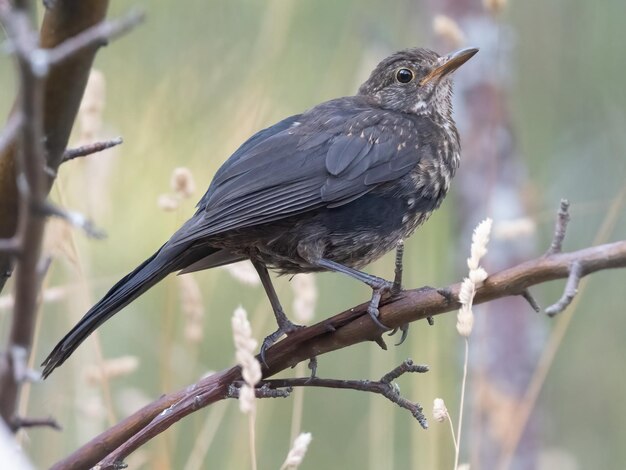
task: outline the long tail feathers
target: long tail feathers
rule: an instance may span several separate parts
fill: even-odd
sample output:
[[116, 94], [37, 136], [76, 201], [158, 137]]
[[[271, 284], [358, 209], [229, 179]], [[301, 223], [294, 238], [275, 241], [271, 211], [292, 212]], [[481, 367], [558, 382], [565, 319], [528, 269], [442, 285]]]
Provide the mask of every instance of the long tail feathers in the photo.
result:
[[42, 364], [44, 368], [42, 374], [45, 379], [54, 369], [62, 364], [73, 352], [95, 329], [170, 273], [175, 270], [180, 261], [179, 256], [181, 250], [166, 249], [162, 248], [112, 287], [103, 298], [88, 311], [85, 315], [57, 345]]

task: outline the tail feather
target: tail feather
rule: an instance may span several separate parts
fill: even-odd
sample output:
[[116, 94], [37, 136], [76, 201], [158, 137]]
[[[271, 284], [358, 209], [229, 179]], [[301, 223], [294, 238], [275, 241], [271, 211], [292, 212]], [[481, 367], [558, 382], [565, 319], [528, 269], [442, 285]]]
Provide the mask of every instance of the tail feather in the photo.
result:
[[185, 247], [162, 248], [114, 285], [101, 300], [90, 309], [85, 315], [56, 346], [43, 363], [44, 369], [42, 374], [45, 379], [54, 369], [62, 364], [73, 352], [95, 329], [170, 273], [176, 270], [180, 262], [180, 255]]

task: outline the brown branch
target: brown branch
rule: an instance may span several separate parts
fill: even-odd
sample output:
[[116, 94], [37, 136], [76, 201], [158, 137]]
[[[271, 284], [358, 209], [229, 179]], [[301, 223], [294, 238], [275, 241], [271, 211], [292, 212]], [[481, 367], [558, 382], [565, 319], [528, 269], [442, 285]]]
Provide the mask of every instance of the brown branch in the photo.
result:
[[553, 316], [563, 311], [572, 301], [577, 293], [579, 284], [582, 276], [583, 276], [583, 267], [581, 263], [576, 260], [571, 265], [567, 282], [562, 296], [558, 302], [548, 307], [545, 311], [549, 316]]
[[77, 158], [86, 156], [103, 151], [123, 143], [123, 139], [121, 137], [117, 137], [117, 138], [105, 141], [92, 143], [75, 148], [71, 149], [67, 149], [63, 154], [62, 163], [70, 161]]
[[414, 403], [406, 399], [401, 396], [399, 390], [392, 382], [405, 373], [424, 373], [428, 371], [428, 366], [414, 364], [409, 358], [384, 376], [378, 381], [362, 380], [326, 379], [315, 377], [276, 379], [265, 380], [261, 382], [262, 386], [268, 386], [272, 388], [313, 387], [318, 387], [338, 389], [347, 389], [367, 392], [379, 394], [401, 407], [410, 411], [424, 429], [428, 429], [428, 424], [426, 418], [423, 413], [423, 409], [418, 403]]
[[[82, 0], [78, 2], [48, 2], [39, 37], [39, 46], [34, 61], [40, 73], [47, 71], [43, 115], [44, 142], [49, 173], [44, 189], [49, 190], [65, 150], [98, 46], [102, 45], [102, 36], [108, 32], [116, 36], [125, 32], [140, 21], [141, 15], [135, 13], [117, 22], [103, 23], [108, 6], [108, 0]], [[8, 239], [14, 236], [18, 228], [19, 192], [15, 181], [17, 157], [17, 145], [11, 142], [0, 149], [0, 238]], [[13, 268], [13, 251], [0, 252], [0, 292]], [[8, 15], [12, 11], [10, 2], [1, 2], [1, 13]], [[9, 40], [10, 50], [19, 55], [19, 47]], [[15, 2], [15, 6], [33, 2]], [[65, 45], [65, 41], [70, 41], [71, 47]], [[80, 34], [90, 30], [89, 35]], [[56, 64], [51, 69], [51, 61]], [[15, 105], [12, 115], [17, 111]]]
[[[228, 386], [242, 378], [238, 367], [234, 367], [204, 378], [195, 384], [173, 393], [165, 395], [96, 437], [75, 452], [52, 467], [57, 470], [89, 468], [106, 458], [102, 463], [112, 464], [122, 460], [139, 447], [190, 413], [228, 397]], [[584, 275], [606, 269], [626, 267], [626, 240], [567, 253], [559, 253], [534, 259], [496, 273], [490, 276], [476, 292], [474, 303], [479, 304], [502, 297], [518, 295], [531, 286], [554, 280], [568, 277], [572, 263], [578, 261], [583, 268]], [[367, 312], [368, 303], [364, 303], [309, 327], [300, 329], [276, 344], [266, 352], [267, 367], [262, 368], [265, 379], [312, 357], [317, 356], [361, 342], [374, 340], [380, 336], [380, 331]], [[395, 327], [456, 309], [460, 283], [456, 283], [443, 290], [428, 288], [405, 291], [392, 299], [386, 299], [380, 309], [380, 320], [389, 326]]]
[[33, 202], [43, 201], [45, 197], [44, 176], [43, 170], [45, 163], [44, 155], [43, 108], [44, 90], [42, 78], [33, 67], [33, 51], [38, 49], [36, 37], [33, 33], [27, 12], [17, 9], [13, 11], [2, 11], [0, 18], [8, 33], [11, 41], [15, 46], [20, 79], [20, 112], [23, 117], [17, 155], [17, 174], [19, 193], [19, 221], [17, 235], [21, 250], [20, 262], [17, 267], [15, 279], [15, 301], [7, 351], [3, 358], [0, 377], [0, 416], [11, 426], [23, 375], [17, 372], [26, 366], [15, 358], [18, 352], [27, 358], [31, 346], [36, 314], [39, 284], [37, 269], [43, 235], [44, 219], [33, 215], [30, 209]]
[[109, 21], [100, 23], [68, 39], [52, 49], [46, 51], [47, 66], [55, 66], [80, 53], [87, 49], [97, 48], [105, 45], [111, 40], [115, 39], [128, 32], [142, 22], [145, 17], [144, 13], [139, 11], [135, 11], [118, 20]]
[[61, 427], [55, 419], [51, 417], [45, 418], [30, 418], [14, 417], [10, 426], [14, 429], [26, 428], [41, 427], [46, 427], [51, 428], [58, 431], [62, 431]]
[[13, 143], [19, 132], [23, 122], [22, 114], [18, 112], [14, 112], [9, 118], [4, 128], [0, 132], [0, 156], [5, 154], [4, 153], [12, 143]]
[[90, 233], [96, 234], [89, 222], [82, 216], [55, 208], [46, 203], [46, 197], [59, 164], [82, 96], [95, 51], [102, 43], [127, 31], [141, 20], [141, 15], [133, 14], [117, 22], [99, 23], [105, 14], [108, 1], [81, 1], [53, 3], [46, 13], [40, 39], [34, 29], [30, 7], [32, 2], [16, 2], [14, 7], [4, 3], [0, 4], [0, 20], [7, 33], [10, 49], [16, 59], [19, 89], [18, 99], [9, 122], [9, 130], [3, 134], [7, 143], [0, 146], [0, 238], [4, 238], [0, 252], [0, 291], [12, 268], [12, 256], [19, 254], [15, 280], [15, 300], [8, 342], [5, 352], [0, 358], [0, 417], [16, 431], [14, 415], [21, 386], [29, 375], [26, 365], [32, 342], [41, 280], [39, 265], [45, 218], [51, 212], [81, 226]]

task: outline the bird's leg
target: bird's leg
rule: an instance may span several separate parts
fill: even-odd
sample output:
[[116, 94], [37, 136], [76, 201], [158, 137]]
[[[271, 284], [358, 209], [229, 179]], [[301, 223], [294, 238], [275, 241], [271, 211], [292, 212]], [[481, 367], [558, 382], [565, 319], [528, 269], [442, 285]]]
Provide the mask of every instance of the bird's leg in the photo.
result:
[[302, 327], [293, 323], [289, 320], [284, 312], [270, 278], [269, 273], [264, 263], [252, 258], [251, 259], [252, 263], [259, 275], [261, 282], [270, 301], [278, 326], [277, 330], [265, 338], [262, 344], [260, 352], [261, 358], [264, 364], [267, 365], [265, 359], [265, 353], [267, 349], [277, 341], [280, 337]]
[[[391, 291], [392, 295], [398, 295], [402, 290], [403, 259], [404, 251], [404, 243], [401, 238], [396, 245], [395, 270], [395, 275], [393, 285]], [[407, 323], [395, 328], [388, 334], [391, 336], [395, 334], [399, 329], [401, 332], [401, 336], [400, 341], [395, 345], [397, 346], [401, 345], [405, 340], [408, 334], [409, 324]]]
[[392, 292], [395, 284], [379, 277], [368, 274], [324, 258], [319, 258], [314, 260], [308, 260], [313, 264], [319, 267], [332, 271], [345, 274], [364, 283], [372, 288], [373, 292], [368, 311], [373, 321], [383, 330], [391, 330], [378, 320], [379, 312], [378, 308], [382, 295], [386, 292]]
[[396, 245], [395, 268], [395, 275], [393, 285], [391, 291], [393, 295], [399, 294], [402, 290], [403, 261], [404, 251], [404, 243], [401, 238]]

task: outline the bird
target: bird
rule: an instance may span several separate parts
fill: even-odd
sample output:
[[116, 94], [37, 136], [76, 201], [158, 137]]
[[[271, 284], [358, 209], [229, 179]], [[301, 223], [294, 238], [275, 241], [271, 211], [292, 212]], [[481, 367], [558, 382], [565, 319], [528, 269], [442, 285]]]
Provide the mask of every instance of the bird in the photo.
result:
[[283, 275], [327, 271], [341, 273], [367, 284], [373, 292], [368, 312], [377, 323], [379, 299], [394, 287], [393, 283], [363, 272], [362, 268], [396, 247], [400, 241], [411, 235], [441, 204], [460, 163], [460, 140], [452, 114], [452, 73], [476, 54], [478, 49], [469, 47], [444, 56], [424, 48], [411, 48], [397, 52], [382, 60], [354, 95], [330, 100], [281, 121], [256, 133], [241, 145], [218, 170], [192, 216], [156, 252], [114, 285], [57, 344], [42, 364], [44, 378], [63, 363], [90, 334], [111, 317], [171, 273], [188, 273], [250, 259], [258, 274], [276, 318], [278, 329], [264, 339], [260, 356], [279, 339], [299, 328], [287, 318], [274, 289], [268, 269]]

